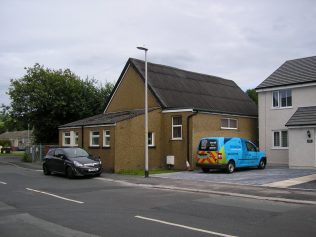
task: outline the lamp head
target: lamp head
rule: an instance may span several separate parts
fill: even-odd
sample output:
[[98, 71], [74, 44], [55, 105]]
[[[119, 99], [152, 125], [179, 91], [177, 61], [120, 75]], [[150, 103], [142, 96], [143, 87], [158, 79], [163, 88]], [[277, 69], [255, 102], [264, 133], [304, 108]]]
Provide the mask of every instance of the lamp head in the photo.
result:
[[148, 50], [149, 49], [144, 47], [138, 46], [137, 49], [146, 51], [147, 53]]

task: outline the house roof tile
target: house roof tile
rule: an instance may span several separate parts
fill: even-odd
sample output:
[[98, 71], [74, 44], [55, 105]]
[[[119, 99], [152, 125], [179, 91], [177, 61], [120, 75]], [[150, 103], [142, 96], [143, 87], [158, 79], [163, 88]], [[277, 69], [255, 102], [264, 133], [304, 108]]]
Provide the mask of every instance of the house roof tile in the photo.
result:
[[291, 127], [292, 126], [316, 126], [316, 106], [312, 106], [308, 107], [299, 107], [297, 110], [289, 120], [286, 124], [285, 126]]
[[282, 65], [266, 79], [255, 89], [271, 88], [281, 86], [301, 84], [316, 82], [316, 55], [311, 57], [303, 58], [291, 60], [287, 61]]
[[5, 132], [1, 134], [0, 135], [0, 140], [18, 139], [27, 138], [28, 138], [28, 135], [32, 136], [32, 132], [31, 130], [27, 131], [29, 130], [22, 130], [24, 131], [19, 131]]
[[[148, 63], [148, 86], [163, 108], [189, 108], [214, 112], [240, 115], [257, 116], [257, 106], [237, 85], [234, 81], [225, 79], [219, 77], [198, 73], [187, 71], [180, 69], [163, 65], [151, 63]], [[143, 79], [145, 76], [144, 61], [131, 58], [127, 63], [131, 63]]]
[[[105, 125], [114, 124], [121, 121], [125, 120], [144, 114], [144, 110], [143, 109], [141, 110], [135, 110], [120, 112], [103, 113], [90, 117], [76, 121], [66, 124], [59, 126], [59, 128], [75, 127], [84, 126]], [[152, 109], [148, 111], [152, 111]]]

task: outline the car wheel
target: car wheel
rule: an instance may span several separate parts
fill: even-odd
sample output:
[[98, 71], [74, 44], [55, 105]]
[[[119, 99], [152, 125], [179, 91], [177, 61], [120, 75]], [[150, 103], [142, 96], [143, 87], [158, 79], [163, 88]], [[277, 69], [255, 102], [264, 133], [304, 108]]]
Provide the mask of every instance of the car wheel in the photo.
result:
[[265, 159], [261, 159], [258, 166], [259, 169], [265, 169], [266, 165], [266, 160]]
[[235, 165], [234, 161], [229, 161], [228, 165], [227, 166], [227, 173], [233, 173], [235, 170]]
[[70, 179], [74, 178], [74, 174], [72, 168], [71, 167], [67, 167], [66, 172], [66, 176]]
[[44, 175], [50, 175], [51, 174], [49, 169], [48, 169], [47, 165], [43, 165], [43, 171]]
[[202, 170], [204, 173], [208, 173], [210, 169], [208, 168], [202, 168]]

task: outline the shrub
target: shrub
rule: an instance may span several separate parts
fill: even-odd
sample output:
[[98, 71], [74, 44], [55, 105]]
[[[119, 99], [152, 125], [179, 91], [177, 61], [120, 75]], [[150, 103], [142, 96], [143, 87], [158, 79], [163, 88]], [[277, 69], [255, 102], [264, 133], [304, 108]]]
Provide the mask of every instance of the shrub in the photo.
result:
[[11, 143], [10, 140], [0, 140], [0, 146], [5, 147], [11, 147]]
[[32, 160], [29, 153], [26, 152], [23, 154], [22, 161], [27, 162], [31, 162]]

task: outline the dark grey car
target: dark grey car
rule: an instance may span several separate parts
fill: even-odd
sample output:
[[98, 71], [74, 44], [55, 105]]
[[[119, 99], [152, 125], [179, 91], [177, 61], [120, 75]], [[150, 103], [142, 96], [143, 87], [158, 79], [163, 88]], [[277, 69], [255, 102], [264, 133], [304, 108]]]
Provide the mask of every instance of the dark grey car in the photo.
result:
[[43, 165], [43, 172], [46, 176], [52, 173], [57, 173], [66, 175], [68, 178], [72, 178], [76, 176], [100, 176], [102, 169], [102, 165], [101, 160], [90, 155], [82, 148], [51, 148], [47, 154], [44, 158]]

